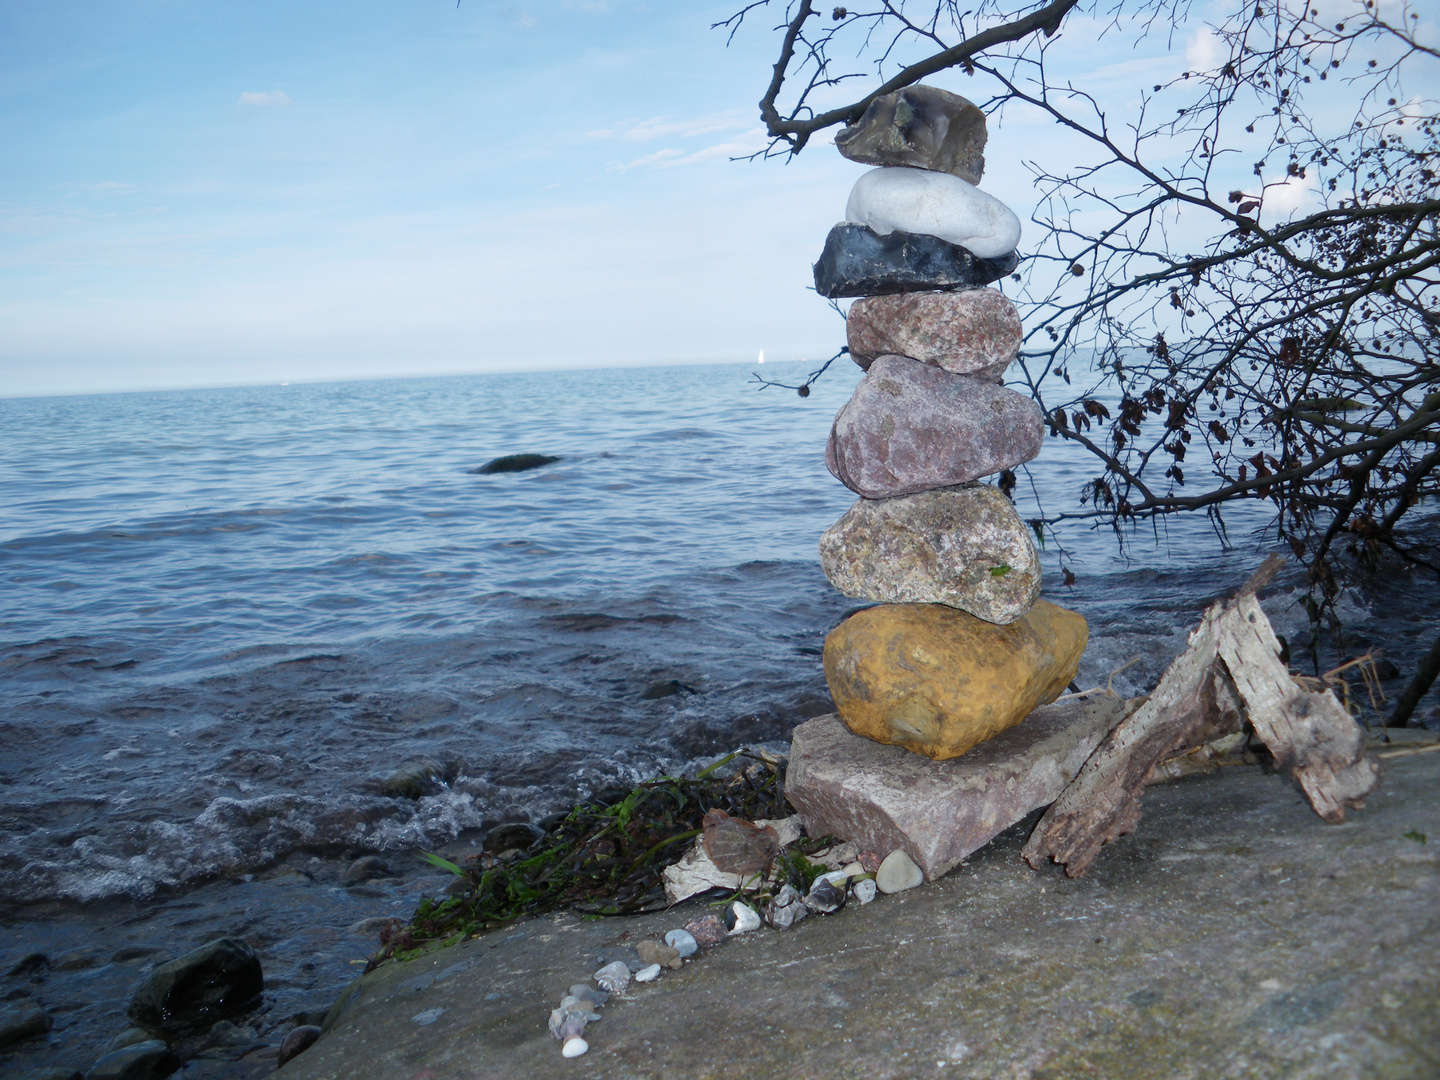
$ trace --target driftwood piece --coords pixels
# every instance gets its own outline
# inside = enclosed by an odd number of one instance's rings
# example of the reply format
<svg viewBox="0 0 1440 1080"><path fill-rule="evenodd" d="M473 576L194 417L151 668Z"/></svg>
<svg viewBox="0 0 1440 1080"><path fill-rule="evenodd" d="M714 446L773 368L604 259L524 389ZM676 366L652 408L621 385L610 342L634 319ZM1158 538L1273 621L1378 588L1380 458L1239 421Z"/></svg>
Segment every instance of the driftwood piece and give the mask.
<svg viewBox="0 0 1440 1080"><path fill-rule="evenodd" d="M1233 601L1232 610L1220 628L1219 655L1231 673L1244 700L1250 724L1271 753L1278 768L1289 768L1319 816L1333 824L1344 820L1346 806L1359 808L1379 779L1375 768L1363 755L1364 736L1360 727L1328 688L1309 689L1297 681L1279 659L1280 645L1254 594L1244 592Z"/></svg>
<svg viewBox="0 0 1440 1080"><path fill-rule="evenodd" d="M1147 701L1115 728L1044 815L1021 854L1037 870L1048 858L1065 865L1067 875L1077 878L1090 867L1104 844L1134 830L1140 819L1140 795L1155 766L1165 758L1240 729L1248 718L1279 763L1291 767L1317 812L1327 821L1342 820L1345 805L1357 806L1377 780L1373 767L1363 760L1363 737L1357 724L1328 690L1313 691L1298 684L1279 659L1279 645L1254 595L1277 574L1284 561L1272 555L1233 599L1212 604Z"/></svg>

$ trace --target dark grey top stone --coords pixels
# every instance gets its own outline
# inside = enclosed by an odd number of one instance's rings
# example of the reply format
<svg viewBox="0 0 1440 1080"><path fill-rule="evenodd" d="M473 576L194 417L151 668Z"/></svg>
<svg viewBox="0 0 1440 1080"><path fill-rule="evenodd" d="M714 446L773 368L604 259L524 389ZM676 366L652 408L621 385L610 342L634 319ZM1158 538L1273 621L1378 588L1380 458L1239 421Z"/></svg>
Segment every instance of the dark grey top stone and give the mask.
<svg viewBox="0 0 1440 1080"><path fill-rule="evenodd" d="M1020 261L1016 252L994 259L980 259L964 248L931 235L897 230L882 236L866 226L853 223L839 223L829 232L820 259L813 267L816 290L827 298L886 295L917 291L946 290L981 287L1012 273Z"/></svg>

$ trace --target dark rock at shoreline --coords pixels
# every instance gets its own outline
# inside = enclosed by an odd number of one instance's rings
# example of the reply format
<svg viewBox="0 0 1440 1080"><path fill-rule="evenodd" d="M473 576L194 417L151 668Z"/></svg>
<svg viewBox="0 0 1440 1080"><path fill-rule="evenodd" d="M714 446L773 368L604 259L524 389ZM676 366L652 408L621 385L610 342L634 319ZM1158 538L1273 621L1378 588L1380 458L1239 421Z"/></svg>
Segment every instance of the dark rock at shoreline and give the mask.
<svg viewBox="0 0 1440 1080"><path fill-rule="evenodd" d="M383 859L373 854L355 859L345 870L342 881L345 885L357 884L371 879L390 876L392 872Z"/></svg>
<svg viewBox="0 0 1440 1080"><path fill-rule="evenodd" d="M164 949L158 946L146 945L135 945L118 948L111 956L110 964L123 964L144 959L151 959L161 963L170 958L170 954Z"/></svg>
<svg viewBox="0 0 1440 1080"><path fill-rule="evenodd" d="M166 1043L160 1040L152 1040L109 1053L98 1059L85 1075L85 1080L162 1080L180 1068L182 1063Z"/></svg>
<svg viewBox="0 0 1440 1080"><path fill-rule="evenodd" d="M680 694L693 694L698 693L695 689L675 679L656 681L649 684L641 695L641 700L657 700Z"/></svg>
<svg viewBox="0 0 1440 1080"><path fill-rule="evenodd" d="M5 973L6 978L37 974L50 966L49 956L42 952L32 952L23 956L8 968Z"/></svg>
<svg viewBox="0 0 1440 1080"><path fill-rule="evenodd" d="M107 1046L107 1053L145 1042L152 1041L156 1038L156 1034L141 1028L132 1027L115 1036Z"/></svg>
<svg viewBox="0 0 1440 1080"><path fill-rule="evenodd" d="M488 462L482 466L470 471L475 474L487 475L501 473L509 473L526 471L541 467L562 460L560 457L533 453L522 453L499 457Z"/></svg>
<svg viewBox="0 0 1440 1080"><path fill-rule="evenodd" d="M53 1022L49 1014L36 1005L20 1005L0 1010L0 1048L46 1033L51 1029Z"/></svg>
<svg viewBox="0 0 1440 1080"><path fill-rule="evenodd" d="M484 851L494 854L510 850L522 850L528 848L546 835L544 830L527 822L513 822L496 826L486 837L484 844Z"/></svg>
<svg viewBox="0 0 1440 1080"><path fill-rule="evenodd" d="M9 1078L9 1080L83 1080L83 1074L77 1070L61 1067L42 1067L23 1071Z"/></svg>
<svg viewBox="0 0 1440 1080"><path fill-rule="evenodd" d="M995 259L980 259L964 248L932 236L896 230L883 236L861 224L841 223L830 229L820 259L813 267L816 292L828 298L877 296L917 291L931 291L981 287L1012 273L1018 265L1018 255L1014 252Z"/></svg>
<svg viewBox="0 0 1440 1080"><path fill-rule="evenodd" d="M290 1060L310 1047L322 1034L322 1029L315 1025L304 1025L292 1029L283 1040L278 1051L277 1067L282 1067Z"/></svg>
<svg viewBox="0 0 1440 1080"><path fill-rule="evenodd" d="M53 970L60 971L81 970L95 965L100 960L103 950L98 947L84 947L70 950L55 957L51 964Z"/></svg>
<svg viewBox="0 0 1440 1080"><path fill-rule="evenodd" d="M248 1010L255 1004L263 989L263 975L258 957L245 941L232 938L221 938L155 969L134 992L128 1015L132 1021L147 1028L166 1030L193 1028Z"/></svg>
<svg viewBox="0 0 1440 1080"><path fill-rule="evenodd" d="M420 759L406 764L384 779L380 784L382 794L391 797L415 799L438 793L452 775L443 763L428 759Z"/></svg>

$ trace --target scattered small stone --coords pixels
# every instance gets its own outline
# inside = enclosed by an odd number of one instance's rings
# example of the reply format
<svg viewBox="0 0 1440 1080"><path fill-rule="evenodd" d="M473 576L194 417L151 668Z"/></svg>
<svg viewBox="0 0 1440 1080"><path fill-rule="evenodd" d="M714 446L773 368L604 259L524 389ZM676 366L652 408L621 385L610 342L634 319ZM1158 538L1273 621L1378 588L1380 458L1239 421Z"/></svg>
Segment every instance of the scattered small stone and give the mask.
<svg viewBox="0 0 1440 1080"><path fill-rule="evenodd" d="M854 883L852 891L856 899L862 906L872 902L875 898L877 890L876 881L872 878L866 877Z"/></svg>
<svg viewBox="0 0 1440 1080"><path fill-rule="evenodd" d="M308 1049L322 1035L322 1029L315 1025L302 1025L293 1029L286 1035L279 1048L277 1062L277 1067L283 1066L291 1059Z"/></svg>
<svg viewBox="0 0 1440 1080"><path fill-rule="evenodd" d="M636 982L643 983L647 983L653 981L659 977L662 969L660 963L652 963L635 973L634 978Z"/></svg>
<svg viewBox="0 0 1440 1080"><path fill-rule="evenodd" d="M381 857L374 855L367 855L356 859L347 867L342 877L342 883L346 885L358 884L373 879L391 876L392 871Z"/></svg>
<svg viewBox="0 0 1440 1080"><path fill-rule="evenodd" d="M606 991L596 989L582 983L576 983L569 987L568 994L594 1008L602 1006L608 1001L610 994Z"/></svg>
<svg viewBox="0 0 1440 1080"><path fill-rule="evenodd" d="M154 969L135 991L129 1010L130 1019L142 1027L161 1030L209 1025L216 1019L248 1010L256 1003L263 989L263 975L259 959L245 940L221 938Z"/></svg>
<svg viewBox="0 0 1440 1080"><path fill-rule="evenodd" d="M99 962L103 951L95 947L84 947L65 952L56 957L51 964L52 969L57 971L78 970L89 968Z"/></svg>
<svg viewBox="0 0 1440 1080"><path fill-rule="evenodd" d="M698 949L698 943L693 935L683 929L675 929L666 933L664 937L665 943L675 949L681 958L686 958L696 953Z"/></svg>
<svg viewBox="0 0 1440 1080"><path fill-rule="evenodd" d="M0 1048L46 1033L51 1029L53 1022L49 1014L39 1007L32 1005L22 1005L0 1011Z"/></svg>
<svg viewBox="0 0 1440 1080"><path fill-rule="evenodd" d="M108 1045L107 1052L111 1052L145 1042L152 1041L155 1037L153 1033L140 1028L132 1027L121 1032L112 1039Z"/></svg>
<svg viewBox="0 0 1440 1080"><path fill-rule="evenodd" d="M788 929L807 915L808 911L799 892L793 886L786 884L777 891L767 909L767 922L778 931Z"/></svg>
<svg viewBox="0 0 1440 1080"><path fill-rule="evenodd" d="M865 871L872 874L878 871L880 865L883 860L883 856L872 850L864 850L859 853L857 860Z"/></svg>
<svg viewBox="0 0 1440 1080"><path fill-rule="evenodd" d="M740 901L734 901L726 910L724 922L728 935L739 935L756 929L762 924L758 913L748 905Z"/></svg>
<svg viewBox="0 0 1440 1080"><path fill-rule="evenodd" d="M844 886L838 886L826 875L817 879L804 899L804 906L811 911L820 914L834 913L844 906L847 894Z"/></svg>
<svg viewBox="0 0 1440 1080"><path fill-rule="evenodd" d="M181 1061L164 1041L152 1040L109 1053L97 1060L86 1074L86 1080L162 1080L181 1067Z"/></svg>
<svg viewBox="0 0 1440 1080"><path fill-rule="evenodd" d="M922 871L903 850L897 849L889 854L878 869L875 883L878 890L887 894L893 894L913 888L921 884L924 880Z"/></svg>
<svg viewBox="0 0 1440 1080"><path fill-rule="evenodd" d="M562 1055L567 1058L572 1058L580 1056L587 1052L589 1048L588 1044L584 1038L576 1036L565 1041L562 1048Z"/></svg>
<svg viewBox="0 0 1440 1080"><path fill-rule="evenodd" d="M683 962L678 950L664 943L648 939L637 943L636 950L638 957L643 964L647 966L657 964L674 969L680 968Z"/></svg>
<svg viewBox="0 0 1440 1080"><path fill-rule="evenodd" d="M428 1026L434 1024L447 1009L438 1007L422 1011L411 1018L414 1023L421 1026Z"/></svg>
<svg viewBox="0 0 1440 1080"><path fill-rule="evenodd" d="M623 961L613 961L593 974L593 980L603 989L612 993L623 993L628 986L631 978L631 972L627 964Z"/></svg>
<svg viewBox="0 0 1440 1080"><path fill-rule="evenodd" d="M847 879L862 877L867 872L861 862L857 859L846 864L841 871Z"/></svg>
<svg viewBox="0 0 1440 1080"><path fill-rule="evenodd" d="M724 922L718 917L712 914L707 914L687 921L684 928L685 932L689 933L696 942L698 946L709 947L717 944L726 937L726 928Z"/></svg>

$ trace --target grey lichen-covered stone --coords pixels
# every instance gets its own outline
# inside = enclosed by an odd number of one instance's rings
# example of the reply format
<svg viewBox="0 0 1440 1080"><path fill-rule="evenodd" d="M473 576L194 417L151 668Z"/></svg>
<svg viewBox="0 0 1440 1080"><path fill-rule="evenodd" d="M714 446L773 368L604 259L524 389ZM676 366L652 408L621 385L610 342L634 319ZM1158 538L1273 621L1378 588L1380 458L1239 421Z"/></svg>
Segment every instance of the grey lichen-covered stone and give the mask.
<svg viewBox="0 0 1440 1080"><path fill-rule="evenodd" d="M849 309L846 322L848 354L864 370L880 355L900 355L956 373L999 382L1018 352L1024 330L1016 306L998 290L983 288L951 292L916 292L858 299Z"/></svg>
<svg viewBox="0 0 1440 1080"><path fill-rule="evenodd" d="M880 499L966 483L1033 459L1041 449L1043 434L1042 410L1031 399L991 382L955 374L904 357L885 356L875 360L847 404L837 413L826 449L826 464L833 476L864 498Z"/></svg>
<svg viewBox="0 0 1440 1080"><path fill-rule="evenodd" d="M804 820L807 835L833 835L877 851L904 850L930 881L948 871L1007 827L1056 798L1124 712L1124 702L1117 698L1066 701L1034 710L1026 720L953 760L938 761L854 734L834 713L811 720L794 729L785 792Z"/></svg>
<svg viewBox="0 0 1440 1080"><path fill-rule="evenodd" d="M830 298L877 296L921 290L950 290L982 287L1013 272L1018 265L1018 256L1014 251L995 259L981 259L968 250L934 236L897 230L881 235L861 224L841 223L830 229L820 259L813 267L815 286L820 295Z"/></svg>
<svg viewBox="0 0 1440 1080"><path fill-rule="evenodd" d="M938 603L963 610L989 622L1007 625L1025 614L1040 596L1041 570L1033 540L1010 500L994 486L974 484L879 500L860 499L819 539L821 565L832 585L847 596L887 603Z"/></svg>
<svg viewBox="0 0 1440 1080"><path fill-rule="evenodd" d="M844 157L863 164L910 166L954 174L973 184L979 184L984 168L984 150L987 139L985 114L974 104L961 96L931 86L915 85L884 95L871 102L859 121L842 129L835 137L836 147Z"/></svg>

